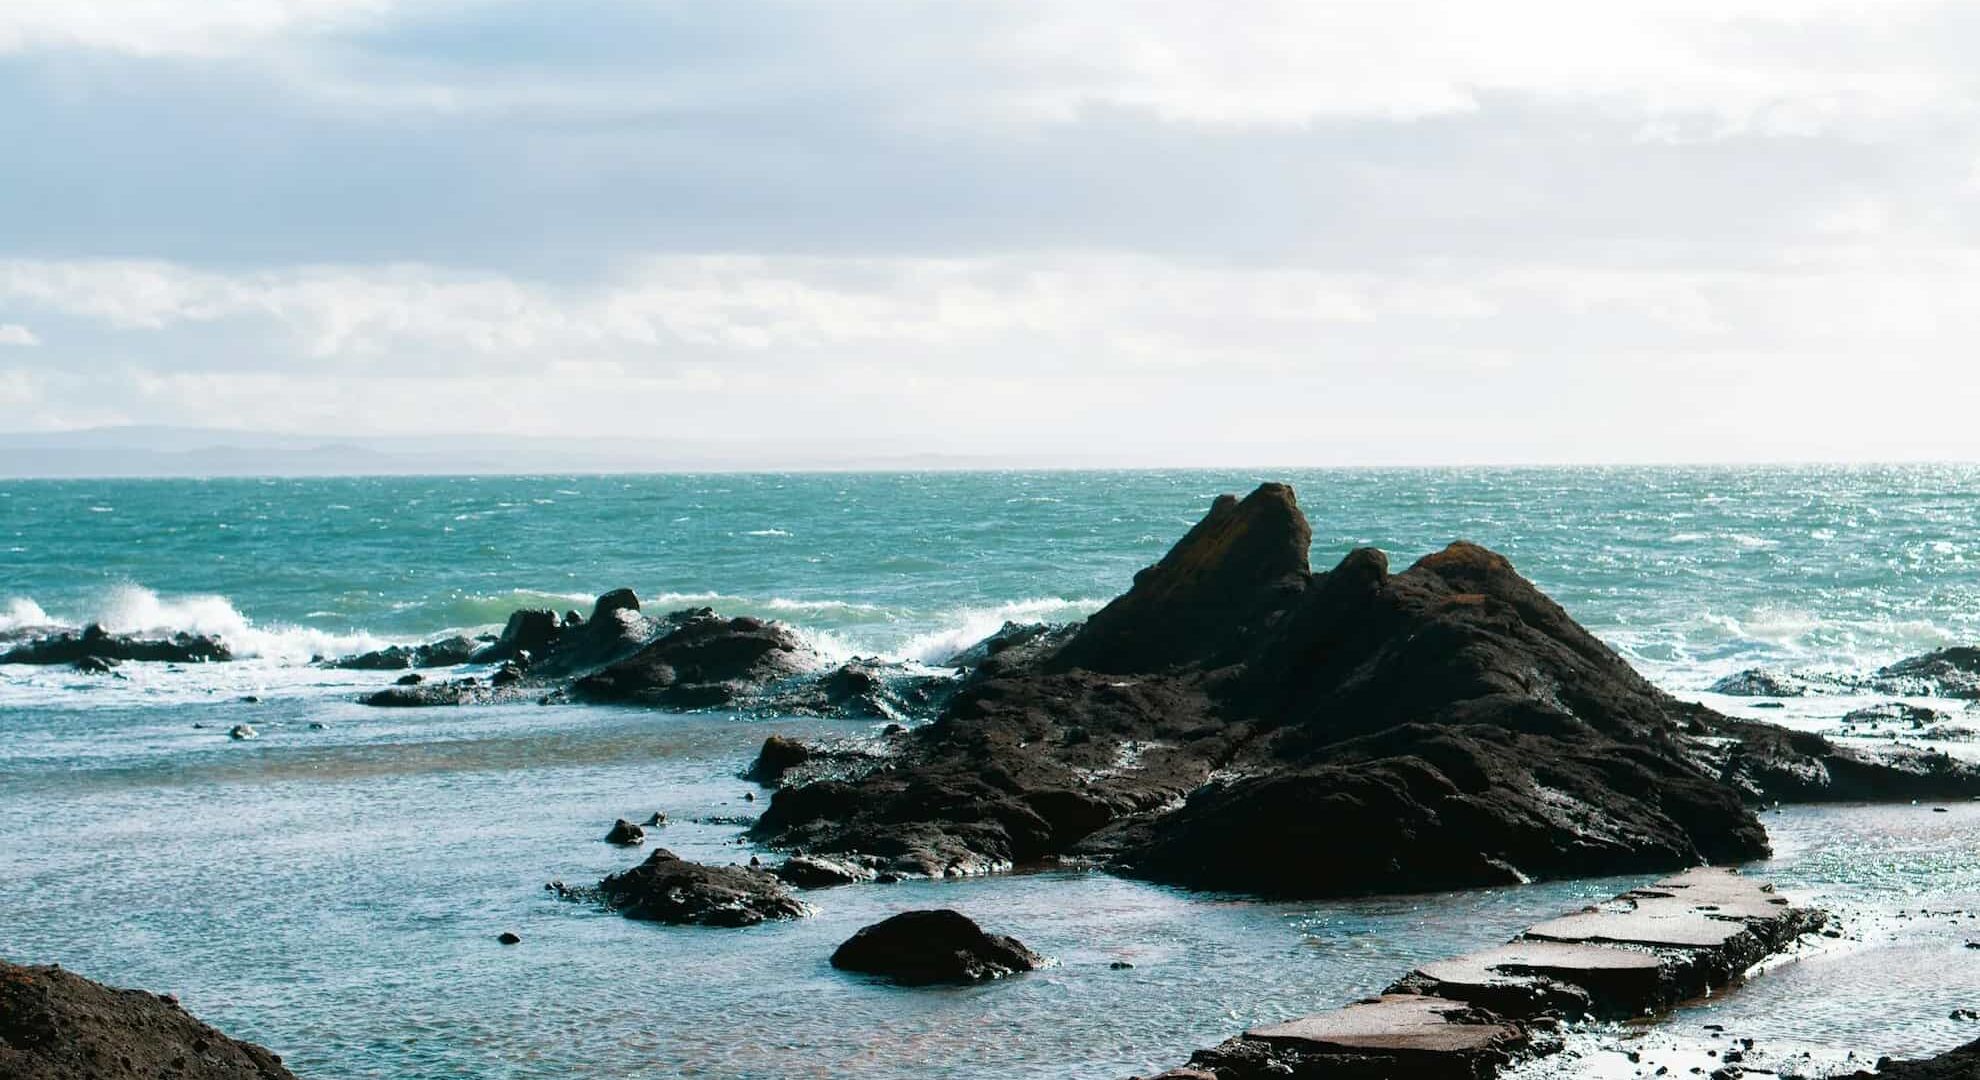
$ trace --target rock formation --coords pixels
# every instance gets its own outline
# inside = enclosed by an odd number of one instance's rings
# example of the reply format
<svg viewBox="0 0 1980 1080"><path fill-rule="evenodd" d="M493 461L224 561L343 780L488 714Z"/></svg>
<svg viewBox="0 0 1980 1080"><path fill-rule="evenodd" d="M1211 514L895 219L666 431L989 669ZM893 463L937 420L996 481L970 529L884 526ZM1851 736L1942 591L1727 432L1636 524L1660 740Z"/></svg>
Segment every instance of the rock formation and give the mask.
<svg viewBox="0 0 1980 1080"><path fill-rule="evenodd" d="M900 749L862 775L785 785L753 829L757 840L814 854L871 857L889 874L963 874L1060 857L1092 858L1124 872L1196 887L1306 896L1460 887L1553 877L1653 871L1754 858L1767 852L1765 833L1744 801L1780 787L1745 783L1708 744L1720 717L1660 692L1492 551L1460 541L1394 574L1381 551L1353 550L1330 572L1307 567L1308 526L1289 487L1267 483L1242 500L1226 497L1126 593L1075 630L1011 662L986 664L964 686L936 722L895 740ZM1920 781L1904 770L1866 760L1863 772L1899 788ZM1980 791L1980 773L1952 767L1943 779L1960 790Z"/></svg>
<svg viewBox="0 0 1980 1080"><path fill-rule="evenodd" d="M606 877L596 891L605 904L630 918L679 924L730 927L747 926L774 919L802 918L810 911L772 874L754 869L709 866L685 861L664 848L656 848L641 865Z"/></svg>
<svg viewBox="0 0 1980 1080"><path fill-rule="evenodd" d="M141 661L187 663L228 661L234 659L231 650L218 638L181 632L165 638L110 633L99 624L91 624L77 633L61 632L28 641L0 654L0 664L28 664L32 665L79 664L95 661Z"/></svg>

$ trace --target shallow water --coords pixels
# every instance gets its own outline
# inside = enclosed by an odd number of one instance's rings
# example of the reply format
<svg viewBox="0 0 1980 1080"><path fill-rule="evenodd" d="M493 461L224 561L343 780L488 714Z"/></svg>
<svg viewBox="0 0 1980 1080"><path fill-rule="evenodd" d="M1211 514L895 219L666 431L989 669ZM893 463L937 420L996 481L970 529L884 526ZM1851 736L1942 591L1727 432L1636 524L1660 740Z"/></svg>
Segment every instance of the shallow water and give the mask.
<svg viewBox="0 0 1980 1080"><path fill-rule="evenodd" d="M306 1077L599 1076L1120 1076L1168 1065L1255 1022L1291 1017L1378 990L1418 961L1501 940L1530 922L1637 882L1625 879L1326 904L1285 904L1183 892L1081 872L817 891L814 919L736 932L633 923L544 893L551 878L588 883L639 858L598 840L613 817L670 814L657 841L693 859L746 861L732 818L758 810L735 775L765 734L863 732L866 724L567 706L390 712L355 706L356 694L391 677L309 667L309 654L486 626L525 602L568 606L621 583L665 604L700 603L795 621L830 649L932 658L1009 618L1069 618L1112 595L1244 474L978 475L0 483L0 629L44 620L219 631L251 658L231 665L126 665L115 679L0 667L0 953L179 995L200 1016L276 1048ZM1543 470L1290 473L1316 526L1315 564L1373 542L1400 564L1459 535L1491 544L1666 687L1692 697L1719 674L1760 663L1862 668L1971 636L1980 590L1970 469L1882 470ZM1706 1041L1715 1022L1840 1065L1846 1053L1926 1053L1980 1034L1947 1013L1980 1003L1980 926L1915 912L1980 909L1980 806L1796 809L1766 816L1778 853L1764 873L1837 909L1851 936L1677 1016L1663 1032ZM953 905L1057 960L1049 970L982 988L906 991L832 972L825 957L856 928L899 909ZM1773 714L1716 698L1726 708L1821 727L1854 702L1821 698ZM233 743L224 732L244 720L262 737Z"/></svg>

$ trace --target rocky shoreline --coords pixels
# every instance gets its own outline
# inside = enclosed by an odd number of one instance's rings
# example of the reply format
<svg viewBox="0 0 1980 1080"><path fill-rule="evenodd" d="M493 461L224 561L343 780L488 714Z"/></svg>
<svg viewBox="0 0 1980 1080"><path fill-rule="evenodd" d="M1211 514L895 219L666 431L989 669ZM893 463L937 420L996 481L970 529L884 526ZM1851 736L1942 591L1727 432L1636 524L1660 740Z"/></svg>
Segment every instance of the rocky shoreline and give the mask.
<svg viewBox="0 0 1980 1080"><path fill-rule="evenodd" d="M191 1080L296 1080L278 1056L262 1047L232 1039L186 1013L173 998L143 991L108 987L53 966L26 966L0 960L0 1076L12 1080L66 1080L88 1077L98 1080L152 1080L166 1076Z"/></svg>
<svg viewBox="0 0 1980 1080"><path fill-rule="evenodd" d="M1594 910L1537 926L1505 946L1410 972L1378 1000L1237 1036L1165 1076L1240 1080L1273 1074L1479 1076L1553 1046L1552 1025L1562 1017L1636 1017L1723 984L1821 920L1716 867L1769 854L1757 810L1772 803L1980 797L1980 767L1901 741L1872 746L1728 716L1657 689L1492 551L1459 540L1397 572L1377 549L1355 549L1329 570L1309 566L1310 527L1290 487L1266 483L1242 499L1228 495L1110 605L1073 627L1009 626L953 658L953 673L869 660L832 664L791 626L697 608L650 616L627 588L601 595L589 613L518 610L495 637L457 637L321 661L330 667L404 674L361 700L379 708L583 702L672 710L716 709L885 721L887 730L820 746L773 734L746 777L775 791L744 839L785 857L778 865L708 866L661 850L594 885L550 889L640 919L722 928L804 917L812 906L797 890L1078 864L1191 889L1294 898L1406 893L1587 876L1677 874ZM148 640L89 628L23 640L0 661L106 671L123 661L227 662L226 643L192 636ZM1980 700L1980 650L1952 649L1891 666L1848 686ZM1013 941L964 932L944 916L921 929L967 941L982 961L965 976L1023 970L1038 959ZM1804 696L1844 683L1756 670L1720 684L1725 695ZM1934 716L1893 706L1849 723L1926 732ZM636 847L646 834L630 821L615 824L610 842Z"/></svg>

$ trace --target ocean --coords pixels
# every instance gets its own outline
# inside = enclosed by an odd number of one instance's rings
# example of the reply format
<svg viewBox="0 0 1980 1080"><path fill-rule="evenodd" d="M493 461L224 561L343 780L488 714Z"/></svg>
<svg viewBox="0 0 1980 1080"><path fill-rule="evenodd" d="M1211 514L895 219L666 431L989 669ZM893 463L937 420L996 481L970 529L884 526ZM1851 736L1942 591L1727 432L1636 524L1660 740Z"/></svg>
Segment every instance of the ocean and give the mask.
<svg viewBox="0 0 1980 1080"><path fill-rule="evenodd" d="M586 608L598 592L630 585L652 610L694 606L789 621L828 654L934 663L1009 621L1065 621L1098 608L1194 523L1216 494L1289 480L1313 524L1316 569L1360 545L1384 548L1397 568L1460 537L1491 546L1662 687L1733 713L1823 730L1866 699L1811 697L1768 712L1706 688L1748 666L1860 672L1928 649L1980 640L1980 468L1900 467L1333 470L0 481L0 639L46 624L220 634L243 658L227 665L124 665L115 676L0 666L0 955L178 995L196 1015L276 1050L304 1077L955 1076L1119 1077L1169 1066L1250 1024L1311 1012L1378 990L1417 962L1500 940L1530 922L1636 882L1614 878L1409 897L1289 905L1062 871L819 891L814 919L736 931L637 924L550 896L546 881L591 881L638 858L599 841L614 817L671 816L657 841L691 859L746 861L736 822L764 805L736 775L766 735L864 731L864 722L566 705L405 711L365 709L354 698L393 676L318 667L311 658L495 627L516 607ZM1980 1003L1980 924L1980 806L1791 808L1765 815L1777 854L1760 872L1843 915L1850 937L1673 1018L1658 1036L1707 1040L1713 1023L1807 1053L1815 1065L1937 1051L1980 1034L1949 1012ZM1055 959L1045 971L977 988L903 991L832 971L825 957L856 928L897 910L953 905ZM224 733L244 721L261 737L238 743Z"/></svg>

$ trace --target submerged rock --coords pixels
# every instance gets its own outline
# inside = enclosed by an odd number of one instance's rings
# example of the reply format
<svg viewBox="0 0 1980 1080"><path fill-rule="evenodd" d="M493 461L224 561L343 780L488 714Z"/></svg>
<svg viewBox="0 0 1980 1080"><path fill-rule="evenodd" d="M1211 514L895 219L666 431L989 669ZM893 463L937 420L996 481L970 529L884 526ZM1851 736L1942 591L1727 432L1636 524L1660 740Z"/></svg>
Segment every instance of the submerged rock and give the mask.
<svg viewBox="0 0 1980 1080"><path fill-rule="evenodd" d="M685 861L664 848L656 848L641 865L606 877L597 888L601 898L610 907L631 918L681 924L735 927L752 925L769 920L800 918L809 914L809 907L792 895L783 883L767 872L735 867L714 867Z"/></svg>
<svg viewBox="0 0 1980 1080"><path fill-rule="evenodd" d="M13 1080L67 1080L85 1076L104 1080L146 1080L167 1076L198 1080L295 1080L277 1056L257 1045L234 1040L186 1013L173 999L143 991L111 988L55 967L26 966L0 961L0 1076Z"/></svg>
<svg viewBox="0 0 1980 1080"><path fill-rule="evenodd" d="M258 738L258 732L250 724L237 724L229 730L229 738L238 741L252 740Z"/></svg>
<svg viewBox="0 0 1980 1080"><path fill-rule="evenodd" d="M35 639L0 653L0 664L25 664L32 665L77 664L87 660L92 662L139 661L179 663L220 662L233 660L232 651L217 637L180 632L164 639L110 633L99 624L91 624L78 633L63 632Z"/></svg>
<svg viewBox="0 0 1980 1080"><path fill-rule="evenodd" d="M1037 968L1044 960L1012 937L987 934L974 921L952 909L907 911L862 929L833 952L830 964L839 969L886 976L903 985L980 982Z"/></svg>

